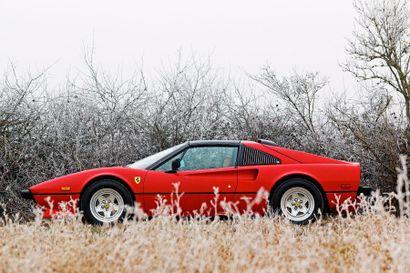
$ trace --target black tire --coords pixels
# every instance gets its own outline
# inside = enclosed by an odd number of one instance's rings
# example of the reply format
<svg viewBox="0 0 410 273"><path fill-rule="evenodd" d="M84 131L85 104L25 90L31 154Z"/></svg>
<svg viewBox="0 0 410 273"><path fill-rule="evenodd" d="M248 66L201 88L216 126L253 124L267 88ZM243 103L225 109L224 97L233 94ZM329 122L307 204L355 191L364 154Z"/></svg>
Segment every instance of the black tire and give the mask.
<svg viewBox="0 0 410 273"><path fill-rule="evenodd" d="M305 225L314 221L317 217L319 213L323 213L324 209L324 198L320 190L315 184L308 180L301 178L292 178L281 183L275 190L271 196L270 200L270 204L273 211L285 216L292 222L296 224ZM313 205L311 209L307 201L306 210L308 210L300 220L296 219L291 219L291 210L293 213L293 208L285 212L282 211L281 206L281 202L284 195L294 190L297 192L301 188L307 190L313 198L314 202L314 207ZM295 204L298 205L298 207L294 210L303 209L299 206L305 206L299 202Z"/></svg>
<svg viewBox="0 0 410 273"><path fill-rule="evenodd" d="M81 194L80 203L80 208L83 212L85 220L89 223L95 225L101 225L105 223L95 217L91 211L90 204L91 199L96 192L105 189L113 190L119 194L122 198L123 202L125 206L134 206L134 199L132 194L127 187L118 181L111 179L103 179L93 182L91 185L87 186L83 193ZM126 215L126 211L124 210L116 221L122 221ZM110 224L114 222L114 221L108 223Z"/></svg>

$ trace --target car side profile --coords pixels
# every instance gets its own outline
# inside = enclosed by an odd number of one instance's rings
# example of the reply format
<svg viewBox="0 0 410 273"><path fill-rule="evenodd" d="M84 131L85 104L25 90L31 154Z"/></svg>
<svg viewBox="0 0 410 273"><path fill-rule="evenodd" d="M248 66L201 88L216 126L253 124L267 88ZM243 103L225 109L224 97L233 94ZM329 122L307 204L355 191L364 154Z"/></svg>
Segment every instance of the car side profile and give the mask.
<svg viewBox="0 0 410 273"><path fill-rule="evenodd" d="M171 201L171 194L175 193L175 184L178 184L178 191L183 194L179 203L183 216L199 212L210 215L224 214L224 209L220 204L212 206L216 187L218 191L218 200L235 204L235 210L240 213L244 212L248 209L246 200L256 199L259 191L264 188L269 194L268 202L262 202L252 207L253 212L263 215L270 209L279 212L296 224L305 224L314 220L318 213L335 211L337 204L349 199L354 200L359 192L366 192L360 185L360 164L337 160L276 146L273 142L266 140L253 141L225 140L198 140L183 143L142 159L127 166L92 169L56 178L20 191L23 197L34 200L43 210L45 219L51 217L61 209L58 203L76 200L87 221L92 224L111 223L122 219L125 215L125 205L133 206L136 202L147 215L152 215L158 196Z"/></svg>

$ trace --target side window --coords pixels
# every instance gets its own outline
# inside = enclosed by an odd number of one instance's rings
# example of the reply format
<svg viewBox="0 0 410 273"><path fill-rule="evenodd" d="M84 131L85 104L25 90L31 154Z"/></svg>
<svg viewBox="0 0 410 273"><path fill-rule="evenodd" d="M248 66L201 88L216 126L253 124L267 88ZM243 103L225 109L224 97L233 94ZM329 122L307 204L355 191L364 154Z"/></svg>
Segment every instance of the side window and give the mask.
<svg viewBox="0 0 410 273"><path fill-rule="evenodd" d="M158 167L154 170L163 171L168 171L172 169L172 161L178 158L182 158L181 157L183 154L183 152L180 152L180 153L176 155L170 159L163 163Z"/></svg>
<svg viewBox="0 0 410 273"><path fill-rule="evenodd" d="M235 166L237 157L238 149L237 147L230 147L216 146L214 147L196 147L190 148L186 151L181 160L181 165L180 170L196 170L217 168L230 167Z"/></svg>

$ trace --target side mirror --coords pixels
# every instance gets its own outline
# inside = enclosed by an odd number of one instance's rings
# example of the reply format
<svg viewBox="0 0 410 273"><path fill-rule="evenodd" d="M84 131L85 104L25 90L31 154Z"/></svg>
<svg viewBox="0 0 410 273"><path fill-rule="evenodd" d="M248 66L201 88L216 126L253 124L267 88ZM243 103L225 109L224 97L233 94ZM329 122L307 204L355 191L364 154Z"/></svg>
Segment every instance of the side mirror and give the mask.
<svg viewBox="0 0 410 273"><path fill-rule="evenodd" d="M181 164L181 159L178 158L172 161L172 171L175 172L180 168Z"/></svg>

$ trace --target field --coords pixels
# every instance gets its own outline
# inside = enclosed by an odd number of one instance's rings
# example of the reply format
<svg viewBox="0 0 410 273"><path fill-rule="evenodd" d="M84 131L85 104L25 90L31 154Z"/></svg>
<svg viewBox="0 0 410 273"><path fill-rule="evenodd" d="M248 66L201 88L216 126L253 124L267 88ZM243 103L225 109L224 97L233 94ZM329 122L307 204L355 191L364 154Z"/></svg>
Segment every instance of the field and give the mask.
<svg viewBox="0 0 410 273"><path fill-rule="evenodd" d="M297 226L278 216L265 217L236 215L231 219L211 219L207 218L179 219L172 215L164 216L159 215L150 220L129 221L110 227L95 227L81 223L80 217L71 217L50 221L46 221L39 218L26 224L15 219L4 219L0 227L0 272L408 272L410 267L410 220L406 217L397 217L385 210L381 204L381 197L371 204L364 205L364 211L355 215L323 217L313 224L305 226Z"/></svg>

